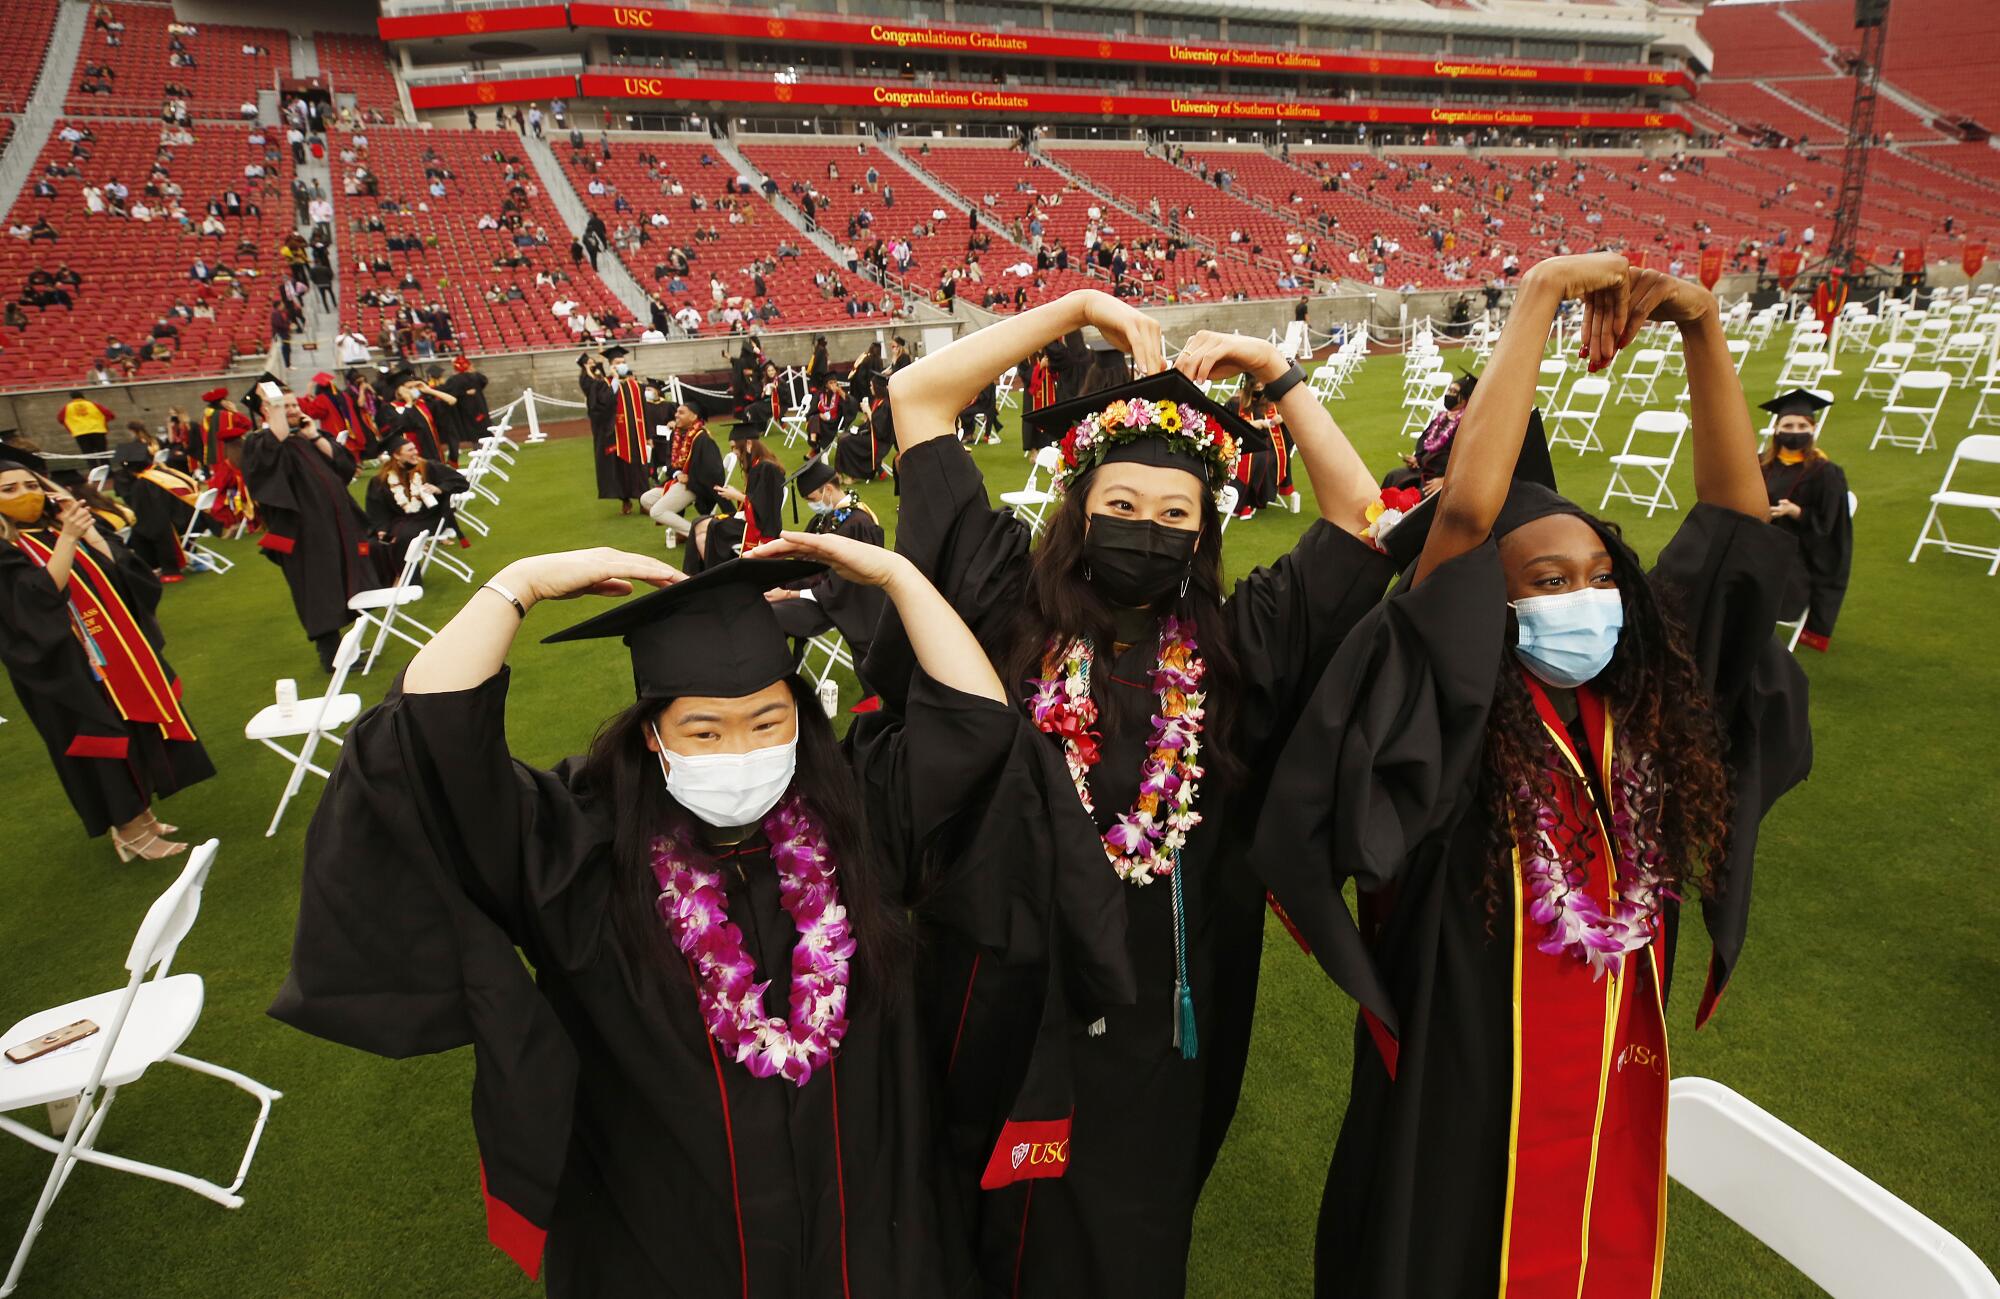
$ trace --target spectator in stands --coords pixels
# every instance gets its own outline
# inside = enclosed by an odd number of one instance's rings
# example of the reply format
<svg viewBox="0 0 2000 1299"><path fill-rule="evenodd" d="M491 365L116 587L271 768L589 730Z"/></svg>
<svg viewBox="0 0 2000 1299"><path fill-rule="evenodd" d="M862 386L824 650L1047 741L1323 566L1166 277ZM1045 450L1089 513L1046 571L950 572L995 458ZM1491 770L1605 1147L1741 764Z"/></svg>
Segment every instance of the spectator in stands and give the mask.
<svg viewBox="0 0 2000 1299"><path fill-rule="evenodd" d="M36 241L57 242L59 238L57 231L50 225L46 215L38 215L29 227L27 237L28 241L32 242Z"/></svg>

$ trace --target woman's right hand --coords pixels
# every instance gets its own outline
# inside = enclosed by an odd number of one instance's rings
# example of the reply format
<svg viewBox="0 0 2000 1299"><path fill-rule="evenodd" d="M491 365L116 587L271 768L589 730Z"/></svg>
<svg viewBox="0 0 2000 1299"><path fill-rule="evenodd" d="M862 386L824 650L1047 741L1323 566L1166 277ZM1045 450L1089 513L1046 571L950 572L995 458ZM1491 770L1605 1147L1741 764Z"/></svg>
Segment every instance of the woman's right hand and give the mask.
<svg viewBox="0 0 2000 1299"><path fill-rule="evenodd" d="M1109 294L1096 290L1084 290L1084 322L1095 327L1107 340L1131 357L1136 372L1141 378L1164 370L1162 330L1158 322L1135 307Z"/></svg>
<svg viewBox="0 0 2000 1299"><path fill-rule="evenodd" d="M542 599L566 599L585 594L619 596L630 594L636 582L663 588L685 579L684 573L658 559L605 546L526 557L506 566L496 577L526 605Z"/></svg>
<svg viewBox="0 0 2000 1299"><path fill-rule="evenodd" d="M61 537L81 542L95 530L95 518L82 502L72 497L65 496L58 499L58 518Z"/></svg>

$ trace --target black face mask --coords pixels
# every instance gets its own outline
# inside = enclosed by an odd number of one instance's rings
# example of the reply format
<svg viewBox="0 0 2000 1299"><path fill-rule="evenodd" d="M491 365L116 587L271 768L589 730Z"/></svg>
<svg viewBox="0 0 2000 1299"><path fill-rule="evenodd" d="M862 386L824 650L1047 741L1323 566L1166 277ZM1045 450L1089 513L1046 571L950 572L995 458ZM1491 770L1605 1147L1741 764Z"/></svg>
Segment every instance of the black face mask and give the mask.
<svg viewBox="0 0 2000 1299"><path fill-rule="evenodd" d="M1781 432L1774 435L1774 442L1780 449L1796 452L1804 451L1812 446L1815 436L1810 432Z"/></svg>
<svg viewBox="0 0 2000 1299"><path fill-rule="evenodd" d="M1451 411L1457 409L1461 399L1459 393L1448 389L1441 400L1442 410Z"/></svg>
<svg viewBox="0 0 2000 1299"><path fill-rule="evenodd" d="M1168 527L1151 521L1129 520L1093 513L1082 551L1087 578L1112 604L1134 608L1148 607L1177 588L1188 577L1199 534L1192 530Z"/></svg>

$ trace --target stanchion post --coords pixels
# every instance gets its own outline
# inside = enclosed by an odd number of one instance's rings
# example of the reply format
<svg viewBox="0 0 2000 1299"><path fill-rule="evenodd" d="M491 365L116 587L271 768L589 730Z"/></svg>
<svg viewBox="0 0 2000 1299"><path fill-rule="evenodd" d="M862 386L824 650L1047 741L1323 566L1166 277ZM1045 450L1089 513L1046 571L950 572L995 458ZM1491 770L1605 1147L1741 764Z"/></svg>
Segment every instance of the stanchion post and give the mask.
<svg viewBox="0 0 2000 1299"><path fill-rule="evenodd" d="M537 442L544 440L540 425L535 392L531 387L523 390L521 401L526 410L530 441Z"/></svg>

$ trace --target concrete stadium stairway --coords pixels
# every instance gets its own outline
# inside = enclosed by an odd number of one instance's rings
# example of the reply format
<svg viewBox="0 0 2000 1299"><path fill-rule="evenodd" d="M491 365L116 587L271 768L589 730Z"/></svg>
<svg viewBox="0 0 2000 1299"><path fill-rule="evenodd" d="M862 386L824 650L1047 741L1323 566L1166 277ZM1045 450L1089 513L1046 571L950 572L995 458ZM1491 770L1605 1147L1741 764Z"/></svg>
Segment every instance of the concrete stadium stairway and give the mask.
<svg viewBox="0 0 2000 1299"><path fill-rule="evenodd" d="M518 138L526 156L534 165L544 190L574 238L581 239L591 213L577 193L547 139L535 137L532 133L522 133ZM621 259L616 248L607 246L598 258L595 273L642 326L650 322L651 306L647 293ZM670 325L670 336L683 337L683 332Z"/></svg>
<svg viewBox="0 0 2000 1299"><path fill-rule="evenodd" d="M28 181L35 164L59 120L82 45L88 21L88 5L77 0L65 0L60 5L32 94L16 122L16 130L0 163L0 212L10 211Z"/></svg>

